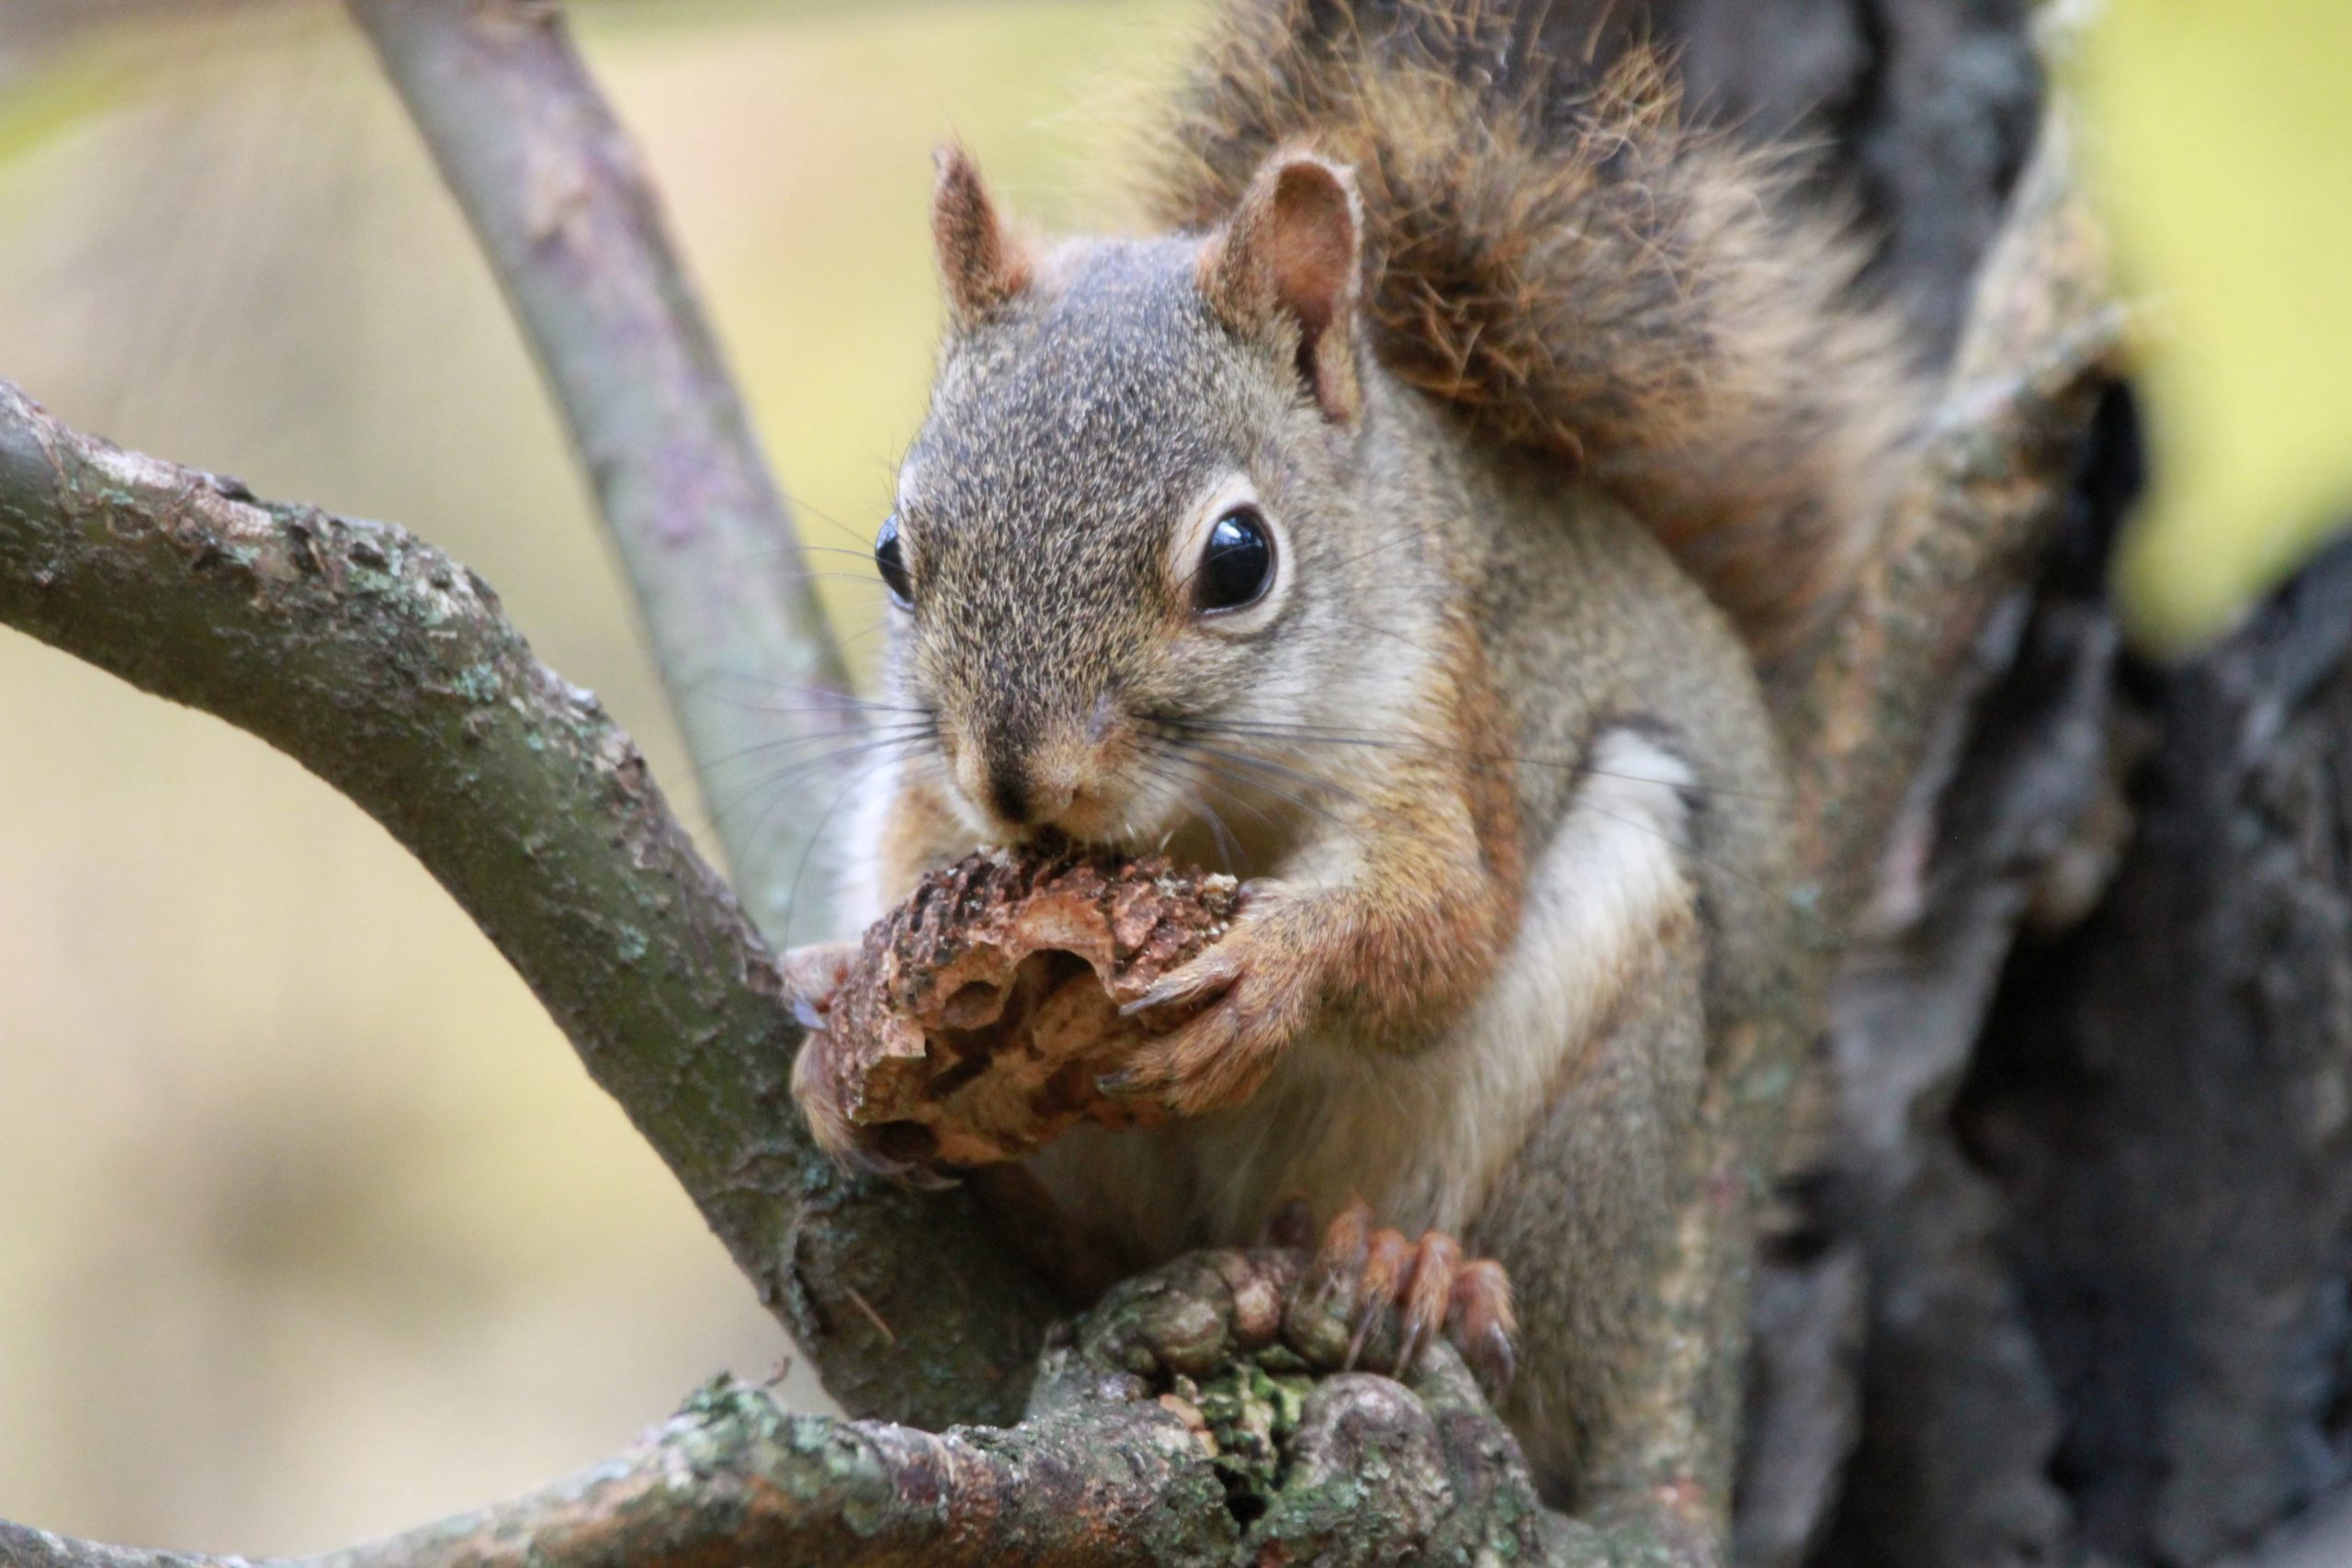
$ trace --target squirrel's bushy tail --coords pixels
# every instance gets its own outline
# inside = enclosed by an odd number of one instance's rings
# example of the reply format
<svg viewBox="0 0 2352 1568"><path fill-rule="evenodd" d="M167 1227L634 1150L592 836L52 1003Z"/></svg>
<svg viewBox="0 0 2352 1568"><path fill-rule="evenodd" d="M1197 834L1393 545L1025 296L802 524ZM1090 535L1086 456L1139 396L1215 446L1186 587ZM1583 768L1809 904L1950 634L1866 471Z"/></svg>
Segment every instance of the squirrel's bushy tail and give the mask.
<svg viewBox="0 0 2352 1568"><path fill-rule="evenodd" d="M1885 512L1919 402L1893 316L1853 299L1862 252L1842 225L1798 198L1794 163L1686 123L1670 73L1654 55L1634 50L1601 70L1544 46L1530 25L1490 0L1231 0L1179 104L1150 195L1156 219L1173 227L1207 227L1229 210L1267 153L1295 144L1353 164L1365 207L1366 299L1379 359L1391 373L1456 408L1485 437L1555 453L1643 518L1730 612L1761 655L1786 649L1840 596Z"/></svg>

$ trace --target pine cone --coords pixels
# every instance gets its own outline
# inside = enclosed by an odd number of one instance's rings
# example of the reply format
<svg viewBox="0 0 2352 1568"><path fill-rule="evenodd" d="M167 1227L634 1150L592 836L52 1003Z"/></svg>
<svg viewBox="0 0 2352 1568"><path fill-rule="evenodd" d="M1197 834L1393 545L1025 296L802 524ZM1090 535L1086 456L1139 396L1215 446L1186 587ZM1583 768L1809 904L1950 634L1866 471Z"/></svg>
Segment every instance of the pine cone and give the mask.
<svg viewBox="0 0 2352 1568"><path fill-rule="evenodd" d="M1185 1021L1183 1012L1125 1019L1118 1010L1222 935L1238 909L1239 889L1233 877L1177 869L1162 857L1130 860L1054 849L983 851L925 877L907 900L867 931L858 958L820 1011L821 1028L806 1042L796 1088L819 1139L836 1153L893 1170L925 1165L977 1166L1020 1157L1084 1120L1121 1128L1161 1119L1158 1107L1105 1097L1096 1080L1124 1064L1137 1043Z"/></svg>

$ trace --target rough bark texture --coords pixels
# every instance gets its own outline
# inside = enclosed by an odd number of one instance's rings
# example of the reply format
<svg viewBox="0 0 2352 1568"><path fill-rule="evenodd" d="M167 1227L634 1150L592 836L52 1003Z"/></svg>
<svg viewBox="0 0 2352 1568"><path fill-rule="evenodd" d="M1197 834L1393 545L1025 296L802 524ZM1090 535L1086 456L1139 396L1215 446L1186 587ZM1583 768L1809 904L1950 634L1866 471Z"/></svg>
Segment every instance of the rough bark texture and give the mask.
<svg viewBox="0 0 2352 1568"><path fill-rule="evenodd" d="M2202 1562L2243 1548L2352 1475L2346 1417L2352 1341L2345 1283L2352 1265L2352 551L2339 546L2219 650L2176 672L2112 668L2106 685L2119 731L2147 754L2120 780L2135 828L2110 889L2087 919L2060 936L2029 934L2003 973L1960 1104L1960 1126L2007 1221L2007 1257L2052 1413L2047 1472L2083 1543L2126 1562Z"/></svg>
<svg viewBox="0 0 2352 1568"><path fill-rule="evenodd" d="M2345 1561L2352 1520L2339 1506L2297 1517L2344 1488L2352 1185L2341 1108L2352 1055L2352 858L2346 853L2352 704L2352 554L2339 546L2222 647L2185 669L2156 671L2122 656L2100 584L2113 500L2134 459L2128 402L2109 402L2073 523L2037 593L2010 605L1980 652L1984 683L1894 840L1874 941L1849 967L1832 1017L1847 1089L1823 1205L1825 1235L1860 1236L1872 1265L1864 1417L1826 1563L2038 1564L2092 1553L2117 1563Z"/></svg>
<svg viewBox="0 0 2352 1568"><path fill-rule="evenodd" d="M1758 1293L1756 1412L1742 1540L1753 1562L1943 1565L2051 1563L2093 1551L2119 1562L2208 1563L2278 1538L2282 1562L2352 1559L2352 1523L2338 1507L2308 1528L2280 1527L2351 1476L2352 1172L2340 1107L2352 1066L2352 873L2346 863L2347 560L2327 557L2227 645L2182 671L2154 671L2124 659L2105 598L2106 542L2138 482L2130 404L2110 398L2075 488L2073 518L2034 594L2011 596L1951 689L1937 751L1879 865L1872 939L1849 961L1832 1011L1841 1102L1814 1228ZM1839 187L1889 231L1879 277L1947 343L2041 96L2016 0L1657 0L1652 17L1680 40L1702 95L1758 127L1797 126L1825 138ZM1866 1351L1824 1355L1848 1306L1842 1258L1867 1258ZM1807 1517L1805 1478L1828 1474Z"/></svg>

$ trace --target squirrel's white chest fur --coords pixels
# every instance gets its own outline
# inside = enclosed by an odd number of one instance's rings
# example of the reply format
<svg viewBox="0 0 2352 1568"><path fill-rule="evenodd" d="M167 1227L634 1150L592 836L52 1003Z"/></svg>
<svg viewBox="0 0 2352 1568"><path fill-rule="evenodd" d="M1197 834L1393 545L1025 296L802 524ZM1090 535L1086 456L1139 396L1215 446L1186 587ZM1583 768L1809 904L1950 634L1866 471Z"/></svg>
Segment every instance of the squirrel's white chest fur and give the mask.
<svg viewBox="0 0 2352 1568"><path fill-rule="evenodd" d="M1132 1133L1081 1129L1042 1153L1032 1167L1076 1218L1161 1254L1250 1239L1274 1205L1297 1195L1323 1215L1361 1195L1386 1225L1461 1232L1478 1213L1492 1184L1632 987L1642 985L1667 942L1698 918L1688 846L1690 771L1679 760L1630 729L1602 735L1589 770L1532 870L1519 929L1487 991L1442 1038L1411 1053L1314 1038L1297 1043L1252 1101L1232 1111Z"/></svg>

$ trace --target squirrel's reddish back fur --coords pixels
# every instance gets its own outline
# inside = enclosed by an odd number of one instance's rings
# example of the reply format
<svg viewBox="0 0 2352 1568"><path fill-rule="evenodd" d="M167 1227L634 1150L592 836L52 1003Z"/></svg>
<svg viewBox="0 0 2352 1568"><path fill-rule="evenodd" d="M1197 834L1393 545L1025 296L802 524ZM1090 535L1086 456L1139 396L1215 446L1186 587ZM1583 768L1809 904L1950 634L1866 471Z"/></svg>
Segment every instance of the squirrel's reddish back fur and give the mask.
<svg viewBox="0 0 2352 1568"><path fill-rule="evenodd" d="M1601 69L1547 50L1526 21L1484 0L1243 0L1227 6L1185 89L1147 195L1153 218L1174 228L1207 228L1229 212L1269 152L1293 144L1353 165L1364 205L1365 301L1377 356L1390 373L1456 409L1484 438L1554 454L1639 515L1730 613L1759 656L1786 650L1841 596L1885 512L1918 404L1894 319L1854 299L1862 251L1842 226L1796 197L1794 162L1688 123L1669 71L1639 50Z"/></svg>

